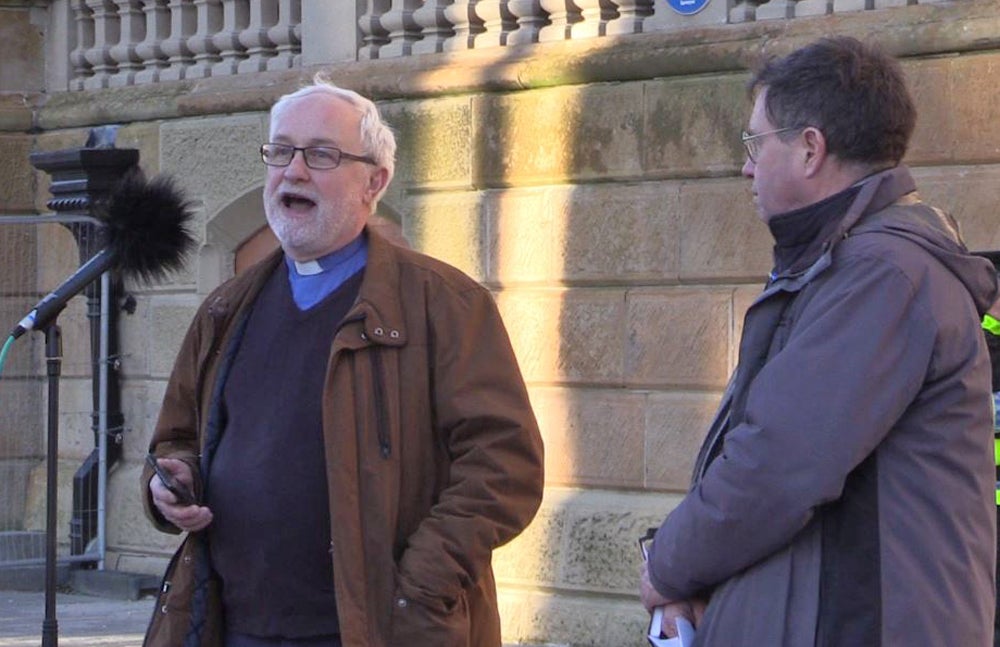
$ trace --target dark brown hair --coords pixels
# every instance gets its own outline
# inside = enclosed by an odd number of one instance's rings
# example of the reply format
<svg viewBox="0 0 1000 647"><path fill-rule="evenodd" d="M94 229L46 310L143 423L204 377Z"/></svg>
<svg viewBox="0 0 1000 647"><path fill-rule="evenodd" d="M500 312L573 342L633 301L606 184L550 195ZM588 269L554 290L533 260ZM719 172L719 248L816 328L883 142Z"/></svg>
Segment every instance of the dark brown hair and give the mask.
<svg viewBox="0 0 1000 647"><path fill-rule="evenodd" d="M832 37L822 39L781 58L768 59L756 70L748 85L751 95L766 89L765 107L767 115L775 128L815 127L824 134L828 152L845 161L873 165L897 165L906 152L916 121L916 111L899 62L874 45L863 43L851 37Z"/></svg>

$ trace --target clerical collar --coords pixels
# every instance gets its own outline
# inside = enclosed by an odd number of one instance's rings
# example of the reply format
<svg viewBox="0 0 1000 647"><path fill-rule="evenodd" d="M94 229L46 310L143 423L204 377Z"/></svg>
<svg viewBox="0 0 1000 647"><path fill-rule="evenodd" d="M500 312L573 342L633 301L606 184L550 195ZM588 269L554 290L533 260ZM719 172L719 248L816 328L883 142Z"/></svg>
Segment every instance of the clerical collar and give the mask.
<svg viewBox="0 0 1000 647"><path fill-rule="evenodd" d="M301 262L285 257L290 285L295 302L301 310L306 310L316 305L364 267L367 261L367 239L362 233L349 244L326 255L310 261Z"/></svg>

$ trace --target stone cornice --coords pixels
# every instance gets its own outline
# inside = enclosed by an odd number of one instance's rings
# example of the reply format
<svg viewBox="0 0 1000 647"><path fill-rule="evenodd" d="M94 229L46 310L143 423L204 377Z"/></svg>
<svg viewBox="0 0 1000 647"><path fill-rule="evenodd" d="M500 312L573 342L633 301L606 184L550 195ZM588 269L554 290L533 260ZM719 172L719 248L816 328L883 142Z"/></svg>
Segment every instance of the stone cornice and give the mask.
<svg viewBox="0 0 1000 647"><path fill-rule="evenodd" d="M509 91L585 83L630 81L662 77L742 71L761 54L784 52L823 35L845 34L874 39L895 55L905 58L973 52L1000 48L1000 0L958 0L950 3L909 6L789 20L777 20L685 30L475 50L370 61L318 65L300 69L79 92L60 92L35 98L31 126L36 132L72 127L267 110L277 97L300 86L321 69L339 84L379 100L428 97L483 91ZM22 123L23 119L0 121L0 131Z"/></svg>

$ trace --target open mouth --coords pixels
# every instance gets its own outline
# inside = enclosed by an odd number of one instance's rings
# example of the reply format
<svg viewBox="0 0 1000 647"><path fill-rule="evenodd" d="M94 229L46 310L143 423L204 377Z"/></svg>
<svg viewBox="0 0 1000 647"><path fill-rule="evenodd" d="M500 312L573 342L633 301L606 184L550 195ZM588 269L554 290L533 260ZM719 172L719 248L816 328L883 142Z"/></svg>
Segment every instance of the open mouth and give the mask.
<svg viewBox="0 0 1000 647"><path fill-rule="evenodd" d="M307 197L297 194L287 193L282 195L281 200L282 205L287 209L295 211L305 211L311 209L316 206L316 202Z"/></svg>

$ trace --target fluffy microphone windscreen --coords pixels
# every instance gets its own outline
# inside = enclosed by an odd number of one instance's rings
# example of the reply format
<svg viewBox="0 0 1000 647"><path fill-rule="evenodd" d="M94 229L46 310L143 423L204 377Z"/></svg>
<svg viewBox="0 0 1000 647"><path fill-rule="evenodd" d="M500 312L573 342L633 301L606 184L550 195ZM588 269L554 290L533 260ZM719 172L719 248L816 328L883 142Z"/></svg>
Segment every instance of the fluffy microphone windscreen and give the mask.
<svg viewBox="0 0 1000 647"><path fill-rule="evenodd" d="M137 278L148 284L165 279L168 274L182 268L186 255L196 243L188 227L194 215L190 204L171 177L160 175L148 180L138 167L127 173L102 204L98 205L97 212L107 223L106 244L115 259L114 267L130 277Z"/></svg>

